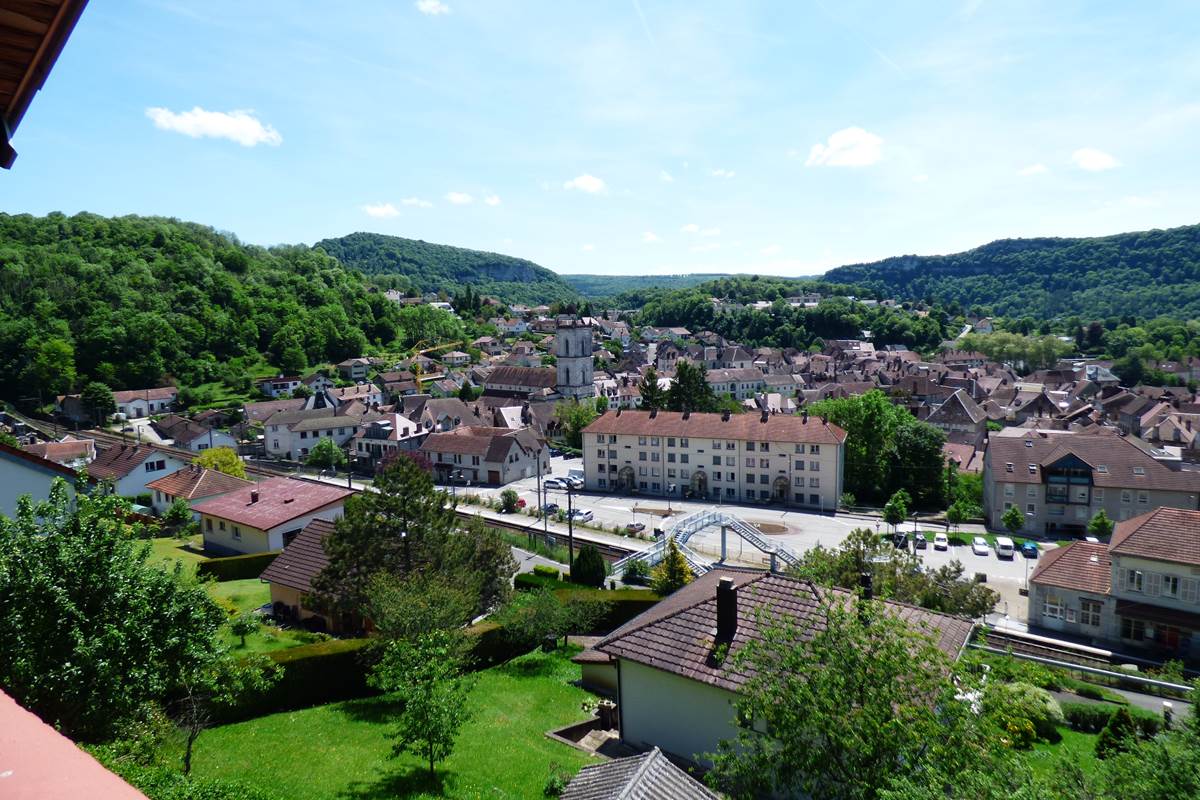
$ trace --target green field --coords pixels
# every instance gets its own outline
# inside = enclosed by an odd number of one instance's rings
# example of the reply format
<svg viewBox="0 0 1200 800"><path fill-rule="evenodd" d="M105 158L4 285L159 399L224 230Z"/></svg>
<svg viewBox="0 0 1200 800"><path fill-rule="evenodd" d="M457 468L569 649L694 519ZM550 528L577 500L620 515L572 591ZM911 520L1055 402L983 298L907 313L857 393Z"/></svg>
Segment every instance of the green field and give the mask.
<svg viewBox="0 0 1200 800"><path fill-rule="evenodd" d="M1064 758L1076 765L1086 774L1092 776L1100 765L1094 753L1095 745L1099 735L1074 731L1065 726L1060 726L1059 731L1062 736L1061 742L1053 743L1037 742L1026 755L1027 762L1034 773L1042 777L1051 777L1057 770L1060 759Z"/></svg>
<svg viewBox="0 0 1200 800"><path fill-rule="evenodd" d="M324 637L299 629L285 629L270 625L262 625L258 631L247 636L244 649L240 637L235 636L226 628L219 633L222 641L233 649L234 653L265 653L320 641ZM209 583L207 587L210 595L231 617L249 612L271 601L269 586L256 578Z"/></svg>
<svg viewBox="0 0 1200 800"><path fill-rule="evenodd" d="M570 683L579 678L580 668L568 660L578 650L564 650L553 653L532 653L480 673L470 698L475 715L462 731L452 758L438 765L436 782L430 782L425 763L409 754L390 759L389 720L395 711L387 696L350 701L272 715L205 731L197 741L194 768L197 775L233 779L270 791L280 798L380 798L389 797L514 798L540 797L553 764L573 772L592 760L584 753L544 737L546 731L586 718L579 705L589 694Z"/></svg>
<svg viewBox="0 0 1200 800"><path fill-rule="evenodd" d="M150 562L170 564L177 561L183 564L185 572L189 574L194 574L196 565L208 558L186 547L189 545L196 550L200 549L202 536L194 536L189 540L183 540L168 536L151 539L151 547Z"/></svg>

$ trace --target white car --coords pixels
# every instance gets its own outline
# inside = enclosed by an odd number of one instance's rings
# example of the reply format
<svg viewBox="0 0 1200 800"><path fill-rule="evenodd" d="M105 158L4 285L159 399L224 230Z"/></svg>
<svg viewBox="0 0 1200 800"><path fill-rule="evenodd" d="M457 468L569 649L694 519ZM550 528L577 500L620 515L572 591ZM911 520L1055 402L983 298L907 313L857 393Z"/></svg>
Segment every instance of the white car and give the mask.
<svg viewBox="0 0 1200 800"><path fill-rule="evenodd" d="M974 554L986 556L990 554L990 547L986 539L981 536L974 536L972 543L972 550Z"/></svg>
<svg viewBox="0 0 1200 800"><path fill-rule="evenodd" d="M565 479L552 477L544 480L542 485L547 489L557 489L562 490L568 488Z"/></svg>
<svg viewBox="0 0 1200 800"><path fill-rule="evenodd" d="M567 478L563 479L572 490L582 490L585 484L583 479L569 475Z"/></svg>
<svg viewBox="0 0 1200 800"><path fill-rule="evenodd" d="M586 522L593 520L593 511L582 509L572 509L571 515L575 521Z"/></svg>
<svg viewBox="0 0 1200 800"><path fill-rule="evenodd" d="M949 545L948 536L944 533L936 533L933 544L935 550L947 550Z"/></svg>

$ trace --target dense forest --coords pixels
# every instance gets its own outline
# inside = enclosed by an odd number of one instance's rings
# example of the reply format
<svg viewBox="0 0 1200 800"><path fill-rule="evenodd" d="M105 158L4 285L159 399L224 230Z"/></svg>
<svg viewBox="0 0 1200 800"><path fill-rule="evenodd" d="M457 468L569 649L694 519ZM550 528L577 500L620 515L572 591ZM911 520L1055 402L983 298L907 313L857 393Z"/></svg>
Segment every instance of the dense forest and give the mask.
<svg viewBox="0 0 1200 800"><path fill-rule="evenodd" d="M607 305L607 300L627 292L639 292L652 289L673 290L692 288L719 278L734 277L728 274L718 273L705 274L699 273L675 275L608 275L586 274L564 274L560 277L581 295L590 300L603 301Z"/></svg>
<svg viewBox="0 0 1200 800"><path fill-rule="evenodd" d="M337 238L319 241L314 245L346 265L369 275L377 285L420 293L437 291L451 296L466 285L471 285L477 293L494 296L506 302L534 304L578 299L578 295L559 275L530 261L498 254L379 234L360 232Z"/></svg>
<svg viewBox="0 0 1200 800"><path fill-rule="evenodd" d="M1186 318L1200 317L1200 224L1165 230L1155 230L1091 238L1049 238L1001 240L961 253L943 256L900 256L873 263L840 267L825 274L828 280L859 284L885 296L953 304L968 309L978 305L999 316L1031 316L1044 319L1074 315L1097 319L1134 312L1145 317L1164 315Z"/></svg>
<svg viewBox="0 0 1200 800"><path fill-rule="evenodd" d="M264 353L272 364L291 370L362 354L369 342L383 344L405 338L400 308L321 250L301 246L253 247L205 226L157 217L106 218L87 213L69 217L57 213L44 217L0 214L0 373L6 377L1 392L8 399L42 403L95 379L117 388L143 388L171 380L187 386L218 379L231 363L257 361Z"/></svg>

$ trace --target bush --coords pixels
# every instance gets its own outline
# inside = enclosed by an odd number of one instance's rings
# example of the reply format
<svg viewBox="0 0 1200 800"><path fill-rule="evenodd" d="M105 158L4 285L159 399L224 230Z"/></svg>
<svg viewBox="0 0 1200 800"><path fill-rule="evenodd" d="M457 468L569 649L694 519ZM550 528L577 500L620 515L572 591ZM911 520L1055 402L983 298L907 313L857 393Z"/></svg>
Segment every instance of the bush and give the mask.
<svg viewBox="0 0 1200 800"><path fill-rule="evenodd" d="M280 551L270 551L268 552L226 557L215 558L200 562L197 566L197 576L202 577L213 576L218 582L258 578L271 562L278 556Z"/></svg>
<svg viewBox="0 0 1200 800"><path fill-rule="evenodd" d="M1085 733L1099 733L1105 728L1117 707L1110 704L1065 702L1060 705L1067 725L1073 730ZM1138 708L1130 707L1127 710L1140 735L1146 738L1156 735L1162 729L1162 718L1153 712Z"/></svg>
<svg viewBox="0 0 1200 800"><path fill-rule="evenodd" d="M360 639L334 639L273 652L266 655L282 668L279 679L266 690L248 696L232 708L214 707L215 721L222 723L241 720L281 711L297 709L375 694L366 681L369 670L363 651L374 640Z"/></svg>
<svg viewBox="0 0 1200 800"><path fill-rule="evenodd" d="M518 574L514 579L514 588L518 591L532 591L545 588L549 589L572 588L573 585L557 578L535 572Z"/></svg>
<svg viewBox="0 0 1200 800"><path fill-rule="evenodd" d="M192 521L193 517L193 512L188 502L181 498L177 498L168 507L163 514L163 522L172 526L182 526Z"/></svg>
<svg viewBox="0 0 1200 800"><path fill-rule="evenodd" d="M596 588L603 586L607 572L605 563L598 549L593 544L584 544L577 555L572 569L571 580L575 583Z"/></svg>
<svg viewBox="0 0 1200 800"><path fill-rule="evenodd" d="M1130 749L1135 743L1139 733L1138 729L1128 709L1124 707L1118 707L1112 714L1104 727L1101 731L1095 747L1095 754L1098 759L1104 759Z"/></svg>
<svg viewBox="0 0 1200 800"><path fill-rule="evenodd" d="M637 559L628 563L624 570L623 582L633 585L645 585L649 580L651 574L651 570L649 566L644 560Z"/></svg>
<svg viewBox="0 0 1200 800"><path fill-rule="evenodd" d="M513 513L518 510L519 496L517 492L510 488L502 491L500 495L500 509L505 513Z"/></svg>
<svg viewBox="0 0 1200 800"><path fill-rule="evenodd" d="M1061 738L1057 729L1066 720L1058 703L1046 690L1025 682L1012 683L994 683L990 685L984 699L984 711L997 720L1002 729L1014 731L1014 724L1026 719L1032 726L1036 739L1053 742ZM1017 725L1022 731L1024 726Z"/></svg>
<svg viewBox="0 0 1200 800"><path fill-rule="evenodd" d="M536 575L556 580L560 579L560 571L556 568L546 565L534 565L532 572Z"/></svg>

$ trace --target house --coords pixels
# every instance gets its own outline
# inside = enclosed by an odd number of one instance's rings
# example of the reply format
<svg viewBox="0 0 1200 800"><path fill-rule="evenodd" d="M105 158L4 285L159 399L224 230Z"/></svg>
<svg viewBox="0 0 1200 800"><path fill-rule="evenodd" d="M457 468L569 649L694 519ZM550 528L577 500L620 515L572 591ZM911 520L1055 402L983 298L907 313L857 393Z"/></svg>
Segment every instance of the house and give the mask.
<svg viewBox="0 0 1200 800"><path fill-rule="evenodd" d="M253 482L214 470L191 464L170 474L150 482L146 486L147 491L153 492L151 504L157 514L163 514L176 499L183 499L191 505L212 497L253 485Z"/></svg>
<svg viewBox="0 0 1200 800"><path fill-rule="evenodd" d="M484 381L484 391L491 393L510 393L514 395L528 395L536 393L552 391L557 383L557 373L554 367L519 367L503 365L495 367Z"/></svg>
<svg viewBox="0 0 1200 800"><path fill-rule="evenodd" d="M45 501L49 496L51 485L56 478L63 478L67 483L69 492L73 497L77 476L75 470L56 462L19 448L0 442L0 515L11 517L15 515L20 497L27 494L34 502Z"/></svg>
<svg viewBox="0 0 1200 800"><path fill-rule="evenodd" d="M272 378L263 378L256 381L256 385L261 393L272 398L288 397L296 388L302 384L302 378L298 376L285 376L281 374Z"/></svg>
<svg viewBox="0 0 1200 800"><path fill-rule="evenodd" d="M489 356L497 356L502 355L504 351L503 344L492 336L481 336L474 340L471 345Z"/></svg>
<svg viewBox="0 0 1200 800"><path fill-rule="evenodd" d="M419 424L399 414L389 413L365 423L352 435L349 446L350 453L359 466L371 469L380 461L400 451L409 451L417 449L426 437L427 431Z"/></svg>
<svg viewBox="0 0 1200 800"><path fill-rule="evenodd" d="M1144 650L1158 658L1173 658L1200 663L1200 511L1160 508L1117 524L1110 543L1078 542L1047 552L1030 578L1029 625L1086 638L1097 645L1120 650Z"/></svg>
<svg viewBox="0 0 1200 800"><path fill-rule="evenodd" d="M495 326L500 333L507 336L518 335L528 332L529 326L527 322L522 319L512 318L506 319L497 317L489 320L489 324Z"/></svg>
<svg viewBox="0 0 1200 800"><path fill-rule="evenodd" d="M711 570L602 639L593 649L610 656L616 664L620 739L636 749L655 747L681 758L704 762L704 754L718 751L718 742L735 738L737 730L735 702L750 674L728 668L728 659L752 641L764 640L760 622L767 614L801 627L820 625L819 613L824 600L854 603L854 594L838 589L824 589L800 579L776 573L744 571L728 568ZM969 620L888 601L883 607L929 637L952 659L957 658L971 635L973 623ZM718 647L725 651L725 663L712 657Z"/></svg>
<svg viewBox="0 0 1200 800"><path fill-rule="evenodd" d="M42 442L24 445L22 449L32 454L76 470L85 466L93 460L96 454L94 441L90 439L66 437L62 440L55 442Z"/></svg>
<svg viewBox="0 0 1200 800"><path fill-rule="evenodd" d="M994 332L994 327L992 319L986 317L979 320L972 325L973 332L979 334L990 334Z"/></svg>
<svg viewBox="0 0 1200 800"><path fill-rule="evenodd" d="M332 408L322 408L293 411L281 411L268 418L264 424L264 448L267 455L288 460L303 460L317 442L323 438L330 438L339 446L343 446L363 422L378 417L378 412L357 414L342 413Z"/></svg>
<svg viewBox="0 0 1200 800"><path fill-rule="evenodd" d="M385 392L373 383L365 382L353 385L329 390L338 405L356 400L366 405L375 405L382 404L385 400Z"/></svg>
<svg viewBox="0 0 1200 800"><path fill-rule="evenodd" d="M748 398L752 398L765 387L764 376L761 370L751 367L744 368L716 369L708 371L706 377L708 383L717 396L731 395L735 400L744 400Z"/></svg>
<svg viewBox="0 0 1200 800"><path fill-rule="evenodd" d="M975 447L982 447L987 434L987 414L964 390L959 389L938 405L924 421L937 427L945 433L947 441L964 444L969 444Z"/></svg>
<svg viewBox="0 0 1200 800"><path fill-rule="evenodd" d="M204 426L178 415L171 414L152 423L151 426L160 437L171 441L174 447L194 452L198 452L215 447L224 447L236 450L238 446L237 440L227 432Z"/></svg>
<svg viewBox="0 0 1200 800"><path fill-rule="evenodd" d="M444 365L454 367L458 367L470 364L471 358L467 353L455 350L444 354L441 360Z"/></svg>
<svg viewBox="0 0 1200 800"><path fill-rule="evenodd" d="M325 614L312 606L313 581L329 563L323 544L325 538L334 531L335 522L318 518L309 522L268 566L260 576L260 580L268 584L274 614L301 622L315 618L333 633L352 632L361 627L357 621Z"/></svg>
<svg viewBox="0 0 1200 800"><path fill-rule="evenodd" d="M846 431L824 420L806 415L792 416L767 412L742 414L619 410L606 412L583 430L584 483L589 491L685 496L726 502L779 503L833 512L842 493Z"/></svg>
<svg viewBox="0 0 1200 800"><path fill-rule="evenodd" d="M173 409L177 399L178 391L175 386L147 389L119 391L113 392L113 398L116 409L116 414L127 419L143 418L148 416L167 413Z"/></svg>
<svg viewBox="0 0 1200 800"><path fill-rule="evenodd" d="M283 549L312 519L334 520L341 516L345 500L353 494L353 490L318 482L279 477L234 490L196 504L193 509L200 515L205 551L228 555L264 552Z"/></svg>
<svg viewBox="0 0 1200 800"><path fill-rule="evenodd" d="M1012 431L1020 435L991 435L984 458L984 516L990 527L1003 529L1002 517L1006 510L1016 505L1025 515L1024 531L1053 535L1083 533L1089 520L1102 509L1112 520L1123 521L1159 507L1194 509L1200 507L1200 472L1187 471L1165 451L1153 449L1133 437L1118 436L1112 429L1096 427L1075 433L1047 430Z"/></svg>
<svg viewBox="0 0 1200 800"><path fill-rule="evenodd" d="M648 800L718 800L718 796L667 758L659 748L655 747L643 754L608 760L601 763L584 766L559 795L560 800L632 800L639 797Z"/></svg>
<svg viewBox="0 0 1200 800"><path fill-rule="evenodd" d="M155 480L178 470L189 463L181 458L150 445L136 444L123 444L101 449L88 468L88 474L98 480L112 483L115 494L124 497L132 498L147 494L147 484Z"/></svg>
<svg viewBox="0 0 1200 800"><path fill-rule="evenodd" d="M502 485L535 475L540 463L544 475L550 471L549 458L541 458L545 442L530 428L515 430L497 427L463 426L449 432L430 434L419 449L430 458L439 481L453 485L479 484Z"/></svg>
<svg viewBox="0 0 1200 800"><path fill-rule="evenodd" d="M372 364L369 359L362 357L356 358L349 358L337 364L336 367L341 377L346 380L357 381L365 380Z"/></svg>

